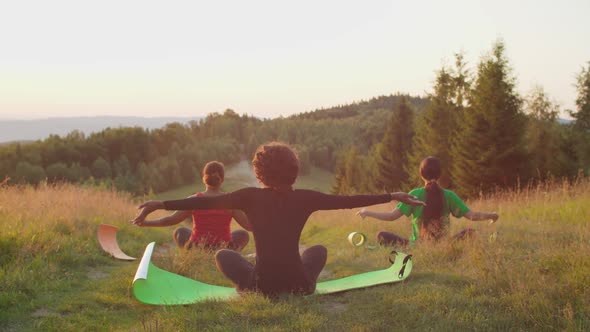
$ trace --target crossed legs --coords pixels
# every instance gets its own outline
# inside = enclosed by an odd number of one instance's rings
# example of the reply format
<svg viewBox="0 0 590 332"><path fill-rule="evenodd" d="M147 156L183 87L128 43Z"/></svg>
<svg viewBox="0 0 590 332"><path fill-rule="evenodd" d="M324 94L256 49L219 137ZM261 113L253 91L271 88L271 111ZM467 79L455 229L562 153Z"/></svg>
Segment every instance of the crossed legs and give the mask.
<svg viewBox="0 0 590 332"><path fill-rule="evenodd" d="M227 244L228 249L229 248L237 251L241 251L249 242L249 235L247 231L243 230L236 230L231 233L232 240ZM190 247L190 238L192 231L188 228L184 227L180 227L175 229L173 233L173 238L178 247L183 248Z"/></svg>
<svg viewBox="0 0 590 332"><path fill-rule="evenodd" d="M215 253L215 259L218 270L222 272L226 277L232 281L238 291L252 290L255 286L254 279L254 265L245 259L242 255L235 251L228 249L221 249Z"/></svg>
<svg viewBox="0 0 590 332"><path fill-rule="evenodd" d="M408 240L393 233L382 231L377 233L377 237L379 244L389 246L400 245L404 246L409 244L409 240ZM467 228L452 236L452 240L462 240L470 238L475 236L475 230L471 228Z"/></svg>
<svg viewBox="0 0 590 332"><path fill-rule="evenodd" d="M255 286L254 281L254 265L245 259L242 255L235 251L228 249L221 249L215 253L215 259L217 267L226 277L232 281L238 291L252 290ZM327 249L323 246L317 245L307 249L302 253L301 258L305 272L313 283L314 288L307 291L311 294L315 289L315 284L320 273L325 265L327 257Z"/></svg>
<svg viewBox="0 0 590 332"><path fill-rule="evenodd" d="M326 263L327 257L327 248L321 245L316 245L307 249L302 253L301 258L305 271L308 277L314 284L314 289L310 291L313 292L315 289L315 284L319 275L321 271L324 267Z"/></svg>
<svg viewBox="0 0 590 332"><path fill-rule="evenodd" d="M377 235L378 243L381 245L388 246L392 246L399 245L404 246L409 244L409 240L406 239L393 233L383 231L379 231Z"/></svg>

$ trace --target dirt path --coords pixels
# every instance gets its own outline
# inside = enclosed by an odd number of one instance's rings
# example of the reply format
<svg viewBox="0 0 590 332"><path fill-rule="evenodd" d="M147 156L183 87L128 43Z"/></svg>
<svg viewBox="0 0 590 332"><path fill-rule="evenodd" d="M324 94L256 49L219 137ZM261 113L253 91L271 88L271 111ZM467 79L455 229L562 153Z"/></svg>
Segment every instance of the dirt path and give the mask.
<svg viewBox="0 0 590 332"><path fill-rule="evenodd" d="M230 180L234 183L239 186L245 187L254 186L258 186L258 182L253 172L250 162L247 160L242 160L238 163L227 167L225 176L226 180Z"/></svg>

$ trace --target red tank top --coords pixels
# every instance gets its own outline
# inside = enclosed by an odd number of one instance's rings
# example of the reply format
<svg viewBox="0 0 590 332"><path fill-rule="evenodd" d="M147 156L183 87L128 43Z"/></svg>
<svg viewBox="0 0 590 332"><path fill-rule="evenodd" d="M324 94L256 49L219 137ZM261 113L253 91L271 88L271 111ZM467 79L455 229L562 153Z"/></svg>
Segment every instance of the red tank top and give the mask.
<svg viewBox="0 0 590 332"><path fill-rule="evenodd" d="M212 245L223 243L227 243L231 241L230 223L233 215L232 210L217 210L210 209L206 210L192 210L193 226L190 241L196 243L202 243ZM197 193L197 198L204 195L201 193Z"/></svg>

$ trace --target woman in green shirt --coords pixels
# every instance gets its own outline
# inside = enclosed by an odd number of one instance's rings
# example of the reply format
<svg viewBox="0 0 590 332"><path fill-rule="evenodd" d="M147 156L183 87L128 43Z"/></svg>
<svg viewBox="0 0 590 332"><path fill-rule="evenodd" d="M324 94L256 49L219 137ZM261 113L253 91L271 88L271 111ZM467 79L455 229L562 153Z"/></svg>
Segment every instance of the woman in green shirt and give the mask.
<svg viewBox="0 0 590 332"><path fill-rule="evenodd" d="M458 218L464 217L473 221L489 220L493 223L497 221L500 216L496 213L481 212L470 210L454 192L442 188L438 183L441 173L441 164L439 159L434 157L428 157L420 163L420 174L425 183L424 187L412 190L409 194L414 196L421 200L426 202L426 206L411 206L400 202L396 208L389 212L380 212L370 211L364 208L357 213L361 218L370 217L386 221L395 221L403 215L408 216L412 215L412 235L409 240L395 234L383 231L379 232L377 236L380 244L389 245L399 244L404 245L415 241L419 238L426 239L438 240L447 234L450 226L449 213ZM474 233L474 229L468 228L452 236L458 240Z"/></svg>

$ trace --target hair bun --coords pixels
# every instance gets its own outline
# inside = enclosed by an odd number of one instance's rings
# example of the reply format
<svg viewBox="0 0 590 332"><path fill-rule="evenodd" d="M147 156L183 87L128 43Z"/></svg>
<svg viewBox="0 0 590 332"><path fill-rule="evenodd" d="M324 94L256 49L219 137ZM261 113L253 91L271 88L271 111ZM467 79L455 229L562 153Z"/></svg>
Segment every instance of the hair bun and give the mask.
<svg viewBox="0 0 590 332"><path fill-rule="evenodd" d="M224 167L223 163L216 161L209 161L204 167L202 173L202 178L204 183L210 186L216 186L220 185L223 181L224 177Z"/></svg>

